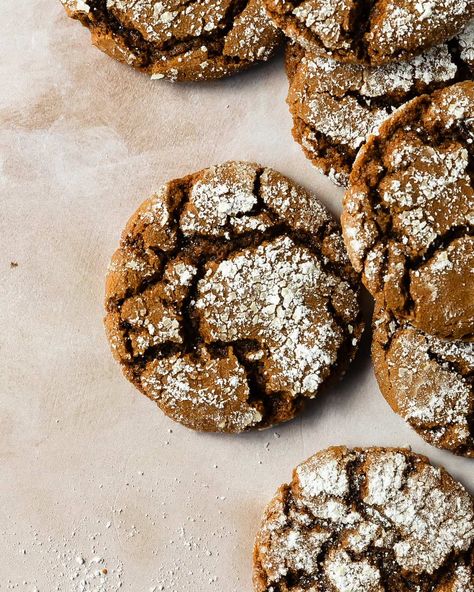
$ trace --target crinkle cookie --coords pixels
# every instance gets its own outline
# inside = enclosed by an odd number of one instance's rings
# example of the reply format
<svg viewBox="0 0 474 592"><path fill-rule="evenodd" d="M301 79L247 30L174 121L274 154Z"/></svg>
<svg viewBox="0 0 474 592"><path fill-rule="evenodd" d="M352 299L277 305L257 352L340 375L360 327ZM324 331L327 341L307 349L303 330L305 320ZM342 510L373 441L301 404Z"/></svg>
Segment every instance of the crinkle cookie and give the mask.
<svg viewBox="0 0 474 592"><path fill-rule="evenodd" d="M374 67L340 63L330 58L313 56L298 46L290 44L286 52L287 70L290 84L287 101L293 118L293 136L302 147L307 157L338 185L346 186L353 163L358 151L370 133L376 133L380 124L396 109L416 96L462 80L471 79L474 68L474 26L449 43L432 48L406 62Z"/></svg>
<svg viewBox="0 0 474 592"><path fill-rule="evenodd" d="M470 340L474 337L474 183L474 85L473 81L460 83L415 99L400 109L381 125L378 136L371 136L356 159L345 198L342 218L343 232L349 255L356 270L363 272L363 281L373 296L381 299L381 306L392 312L397 319L410 321L416 328L442 338Z"/></svg>
<svg viewBox="0 0 474 592"><path fill-rule="evenodd" d="M236 73L255 63L268 60L278 47L283 37L267 16L261 0L205 0L199 1L173 0L61 0L69 15L90 29L93 43L110 56L143 71L155 79L166 78L175 81L189 81L215 79Z"/></svg>
<svg viewBox="0 0 474 592"><path fill-rule="evenodd" d="M259 592L474 592L474 502L472 496L443 469L432 466L427 458L404 449L388 448L357 448L333 447L316 454L295 468L291 483L280 488L265 511L254 549L254 588Z"/></svg>
<svg viewBox="0 0 474 592"><path fill-rule="evenodd" d="M340 376L354 356L362 330L358 299L358 279L347 258L339 226L316 197L271 169L244 162L229 162L167 183L132 216L123 233L121 243L112 260L106 286L106 328L114 356L120 363L127 378L174 420L196 430L234 432L266 427L293 418L329 379Z"/></svg>
<svg viewBox="0 0 474 592"><path fill-rule="evenodd" d="M346 63L358 63L371 66L407 60L430 48L450 40L464 29L474 17L474 2L470 0L369 0L263 0L269 15L290 39L312 53Z"/></svg>
<svg viewBox="0 0 474 592"><path fill-rule="evenodd" d="M429 443L457 454L474 458L474 342L469 342L439 339L417 329L408 323L400 323L391 315L379 307L374 314L372 351L375 373L382 393L395 412L399 414Z"/></svg>

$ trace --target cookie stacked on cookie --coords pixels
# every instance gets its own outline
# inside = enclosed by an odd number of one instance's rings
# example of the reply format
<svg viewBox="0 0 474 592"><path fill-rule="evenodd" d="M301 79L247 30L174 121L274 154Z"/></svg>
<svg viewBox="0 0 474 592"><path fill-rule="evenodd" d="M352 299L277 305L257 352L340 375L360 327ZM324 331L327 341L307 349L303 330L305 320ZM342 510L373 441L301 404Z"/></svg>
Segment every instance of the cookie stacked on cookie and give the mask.
<svg viewBox="0 0 474 592"><path fill-rule="evenodd" d="M356 270L361 272L363 282L376 301L373 350L375 369L381 390L391 405L431 444L468 456L474 457L474 131L474 81L457 84L412 100L382 124L376 136L371 136L356 158L345 199L342 220L344 237L350 258Z"/></svg>
<svg viewBox="0 0 474 592"><path fill-rule="evenodd" d="M289 91L287 100L293 119L293 135L311 161L337 185L347 186L351 169L358 151L365 141L391 113L410 99L460 81L471 79L474 69L474 4L468 0L447 0L394 2L378 0L368 3L361 0L346 0L342 2L315 0L300 2L265 0L269 14L290 38L286 56Z"/></svg>

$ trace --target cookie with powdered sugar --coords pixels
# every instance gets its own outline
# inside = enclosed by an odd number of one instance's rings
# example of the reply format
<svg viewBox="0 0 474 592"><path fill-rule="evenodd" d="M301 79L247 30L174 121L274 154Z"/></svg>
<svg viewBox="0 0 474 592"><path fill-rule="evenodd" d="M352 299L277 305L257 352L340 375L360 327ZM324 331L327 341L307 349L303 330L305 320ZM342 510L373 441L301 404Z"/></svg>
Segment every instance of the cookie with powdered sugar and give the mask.
<svg viewBox="0 0 474 592"><path fill-rule="evenodd" d="M338 224L316 197L275 171L249 163L231 161L167 183L133 215L125 229L120 246L113 257L107 279L105 323L112 350L128 379L173 419L195 430L233 432L266 427L293 418L326 382L341 375L354 356L363 327L358 304L358 278L349 263Z"/></svg>
<svg viewBox="0 0 474 592"><path fill-rule="evenodd" d="M345 196L342 218L343 232L349 255L356 270L362 272L363 281L373 296L380 300L380 305L400 320L408 321L418 329L441 338L471 340L474 336L474 185L473 170L474 148L474 81L456 84L429 95L418 97L400 109L383 123L377 136L371 136L359 153L350 177L349 188Z"/></svg>
<svg viewBox="0 0 474 592"><path fill-rule="evenodd" d="M312 53L346 63L357 63L372 66L407 60L430 48L450 40L462 31L474 17L474 3L470 0L369 0L274 0L263 0L269 15L290 39Z"/></svg>
<svg viewBox="0 0 474 592"><path fill-rule="evenodd" d="M206 0L202 1L170 0L61 0L68 14L90 29L93 43L100 49L112 57L143 71L155 79L166 78L173 81L192 81L214 79L236 73L255 63L269 60L284 38L267 16L261 0L251 0L244 2L237 0Z"/></svg>
<svg viewBox="0 0 474 592"><path fill-rule="evenodd" d="M406 62L402 62L375 67L341 63L327 57L313 56L295 44L289 44L286 59L289 82L288 104L293 118L293 136L302 147L306 155L323 173L328 175L337 185L346 186L357 153L369 134L376 133L379 125L394 111L404 103L421 94L426 93L456 82L472 78L474 67L474 27L472 26L461 35L448 43L430 49Z"/></svg>
<svg viewBox="0 0 474 592"><path fill-rule="evenodd" d="M372 345L372 353L376 377L383 395L396 413L402 416L414 430L429 443L457 454L474 458L474 342L469 342L439 339L417 329L408 323L400 323L387 311L376 306L373 325L374 329Z"/></svg>
<svg viewBox="0 0 474 592"><path fill-rule="evenodd" d="M389 448L359 448L333 447L316 454L294 469L292 482L282 486L265 510L254 548L254 585L256 592L474 592L474 501L471 495L443 469L432 466L427 458L405 449Z"/></svg>

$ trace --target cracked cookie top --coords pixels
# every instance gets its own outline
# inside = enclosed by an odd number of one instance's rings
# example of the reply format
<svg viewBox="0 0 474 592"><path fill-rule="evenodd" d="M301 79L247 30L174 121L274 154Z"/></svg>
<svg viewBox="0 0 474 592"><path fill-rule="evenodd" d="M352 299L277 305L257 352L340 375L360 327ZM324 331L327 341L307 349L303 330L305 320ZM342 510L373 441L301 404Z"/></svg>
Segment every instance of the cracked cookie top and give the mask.
<svg viewBox="0 0 474 592"><path fill-rule="evenodd" d="M382 299L381 305L400 319L409 321L416 327L430 334L445 338L470 340L474 335L474 168L474 82L463 82L415 99L400 109L382 124L377 136L371 136L356 159L345 198L342 219L344 239L355 270L363 272L363 281L374 297Z"/></svg>
<svg viewBox="0 0 474 592"><path fill-rule="evenodd" d="M430 49L408 61L373 67L354 64L344 64L327 57L314 56L292 43L288 47L286 56L288 77L290 85L287 101L293 118L293 136L302 147L307 157L338 185L346 186L357 153L369 134L376 132L380 124L397 108L407 101L423 93L431 92L452 83L472 78L474 67L474 27L471 27L460 36L447 43Z"/></svg>
<svg viewBox="0 0 474 592"><path fill-rule="evenodd" d="M323 384L344 371L356 351L362 328L358 302L358 279L348 260L339 227L317 198L271 169L244 162L229 162L166 184L133 215L123 234L120 247L114 254L107 279L105 324L114 355L129 379L175 420L197 430L238 432L272 425L296 416L307 400L315 397Z"/></svg>
<svg viewBox="0 0 474 592"><path fill-rule="evenodd" d="M333 447L316 454L295 469L291 483L281 487L265 511L254 549L254 583L256 592L359 592L363 590L370 592L474 592L474 502L468 492L443 469L433 467L427 458L404 449L386 448L349 449L344 447Z"/></svg>
<svg viewBox="0 0 474 592"><path fill-rule="evenodd" d="M213 79L232 74L246 68L256 62L267 60L274 52L282 40L282 35L272 23L266 13L261 0L207 0L201 1L171 0L61 0L70 16L79 20L91 30L93 43L110 56L147 73L153 78L165 78L175 81L184 81Z"/></svg>
<svg viewBox="0 0 474 592"><path fill-rule="evenodd" d="M375 372L381 391L395 412L401 415L426 441L435 446L449 450L457 454L474 458L474 342L469 342L439 339L417 329L408 323L399 323L390 313L377 306L374 314L372 350Z"/></svg>
<svg viewBox="0 0 474 592"><path fill-rule="evenodd" d="M474 17L474 3L469 0L268 0L263 0L270 16L292 41L297 42L307 50L324 57L331 57L340 62L378 65L407 60L429 48L444 43L462 31Z"/></svg>

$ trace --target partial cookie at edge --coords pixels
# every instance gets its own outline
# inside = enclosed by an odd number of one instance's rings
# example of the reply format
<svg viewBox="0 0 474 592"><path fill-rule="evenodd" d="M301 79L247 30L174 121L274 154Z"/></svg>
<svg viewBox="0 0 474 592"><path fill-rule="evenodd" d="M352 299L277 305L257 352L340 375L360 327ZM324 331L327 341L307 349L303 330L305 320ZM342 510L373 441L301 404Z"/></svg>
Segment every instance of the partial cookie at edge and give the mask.
<svg viewBox="0 0 474 592"><path fill-rule="evenodd" d="M331 57L339 62L356 63L372 66L407 60L431 47L444 43L460 33L474 17L474 4L469 0L436 0L426 3L415 0L394 1L390 0L375 0L368 5L364 0L307 0L303 1L285 0L264 0L269 15L290 39L314 54L324 57Z"/></svg>
<svg viewBox="0 0 474 592"><path fill-rule="evenodd" d="M173 81L193 81L214 79L234 74L256 63L268 60L282 42L283 36L270 21L260 0L250 0L244 4L235 0L207 0L203 2L186 2L139 0L61 0L69 15L91 30L92 40L96 46L110 56L148 74L153 78L166 78Z"/></svg>
<svg viewBox="0 0 474 592"><path fill-rule="evenodd" d="M410 589L431 592L474 592L474 501L471 495L443 469L432 466L427 458L405 449L389 448L360 448L350 449L340 446L321 451L299 465L294 471L291 483L280 488L265 510L254 548L254 587L257 592L270 592L274 590L324 592L329 589L339 592L366 590L372 592L397 592Z"/></svg>
<svg viewBox="0 0 474 592"><path fill-rule="evenodd" d="M408 323L400 323L386 311L376 306L373 325L372 355L376 377L382 393L395 412L402 416L415 431L430 444L474 459L474 342L442 340L416 329Z"/></svg>

